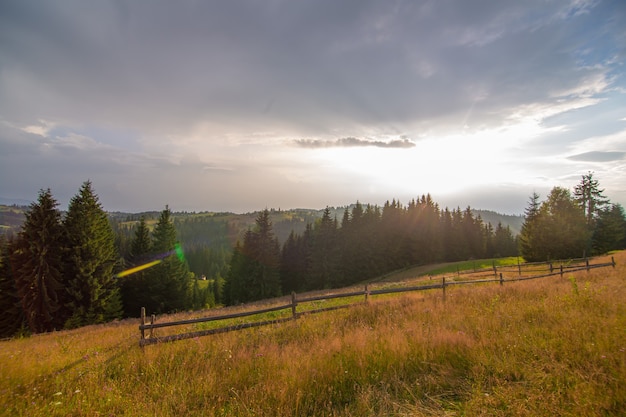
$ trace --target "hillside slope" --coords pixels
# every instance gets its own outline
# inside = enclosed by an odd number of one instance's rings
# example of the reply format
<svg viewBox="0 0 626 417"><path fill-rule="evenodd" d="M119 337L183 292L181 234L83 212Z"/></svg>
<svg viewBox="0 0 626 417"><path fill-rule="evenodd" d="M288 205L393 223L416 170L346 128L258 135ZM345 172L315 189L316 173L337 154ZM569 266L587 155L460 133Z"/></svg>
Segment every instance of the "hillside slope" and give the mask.
<svg viewBox="0 0 626 417"><path fill-rule="evenodd" d="M444 415L539 416L619 416L626 407L626 344L623 337L626 326L626 285L626 252L616 254L617 267L514 283L451 287L444 303L439 291L372 298L368 304L303 318L294 322L172 343L139 348L137 321L126 321L0 343L0 415L59 416L75 415L194 416L277 416L312 415L355 416L371 415L424 416Z"/></svg>

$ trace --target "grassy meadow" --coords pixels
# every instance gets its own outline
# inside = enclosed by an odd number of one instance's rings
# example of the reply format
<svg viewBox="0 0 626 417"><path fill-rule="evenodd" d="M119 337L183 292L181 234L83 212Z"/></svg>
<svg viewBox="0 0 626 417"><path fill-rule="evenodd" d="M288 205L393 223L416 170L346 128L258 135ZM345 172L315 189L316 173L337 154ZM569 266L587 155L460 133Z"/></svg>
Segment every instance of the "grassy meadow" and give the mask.
<svg viewBox="0 0 626 417"><path fill-rule="evenodd" d="M456 416L621 416L626 412L626 252L615 253L616 266L540 279L510 283L455 286L448 288L444 303L441 290L371 298L367 305L302 317L298 321L165 344L139 348L138 319L0 342L0 415L18 416Z"/></svg>

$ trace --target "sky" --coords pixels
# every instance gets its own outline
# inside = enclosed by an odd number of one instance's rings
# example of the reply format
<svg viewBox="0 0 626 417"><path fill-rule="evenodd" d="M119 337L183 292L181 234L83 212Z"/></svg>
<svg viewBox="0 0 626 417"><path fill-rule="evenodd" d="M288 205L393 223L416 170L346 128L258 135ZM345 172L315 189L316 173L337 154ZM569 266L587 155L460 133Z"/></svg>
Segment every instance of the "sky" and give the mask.
<svg viewBox="0 0 626 417"><path fill-rule="evenodd" d="M590 171L610 201L626 206L626 3L622 0L458 0L408 1L266 0L234 1L105 0L91 3L80 0L0 1L0 198L34 202L40 190L49 188L63 210L85 181L90 180L104 210L136 212L169 208L175 211L229 211L240 213L271 208L321 208L361 202L381 205L394 198L403 204L428 192L441 206L482 209L521 215L534 191L543 199L555 185L571 189Z"/></svg>

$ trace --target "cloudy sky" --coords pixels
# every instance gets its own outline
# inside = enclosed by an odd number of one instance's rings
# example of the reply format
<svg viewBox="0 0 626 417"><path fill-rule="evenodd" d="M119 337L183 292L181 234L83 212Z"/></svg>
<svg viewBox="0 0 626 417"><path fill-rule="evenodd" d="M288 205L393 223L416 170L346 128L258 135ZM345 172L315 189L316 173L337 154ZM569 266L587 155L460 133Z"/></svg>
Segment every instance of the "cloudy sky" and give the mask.
<svg viewBox="0 0 626 417"><path fill-rule="evenodd" d="M320 208L360 202L379 204L394 198L403 202L428 192L442 205L489 209L505 213L522 213L533 191L543 198L553 186L573 187L584 173L592 170L611 201L626 205L626 3L622 0L374 1L358 0L153 1L7 0L0 2L0 198L34 200L41 188L50 188L64 210L83 181L90 179L106 211L160 210L168 203L173 210L252 211L266 208Z"/></svg>

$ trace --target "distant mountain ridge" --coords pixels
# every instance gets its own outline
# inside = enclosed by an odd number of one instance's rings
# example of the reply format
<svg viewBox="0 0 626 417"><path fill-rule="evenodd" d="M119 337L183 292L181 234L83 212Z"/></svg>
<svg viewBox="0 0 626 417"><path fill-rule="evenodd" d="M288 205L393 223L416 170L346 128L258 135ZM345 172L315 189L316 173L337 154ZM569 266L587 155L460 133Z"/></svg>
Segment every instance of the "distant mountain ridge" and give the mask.
<svg viewBox="0 0 626 417"><path fill-rule="evenodd" d="M504 228L505 227L509 226L511 231L515 235L519 235L521 231L521 228L524 222L524 216L520 215L511 215L501 214L493 211L487 210L482 210L472 209L473 214L476 216L480 216L484 223L490 223L495 228L500 222Z"/></svg>
<svg viewBox="0 0 626 417"><path fill-rule="evenodd" d="M13 206L29 206L32 202L32 201L21 199L8 198L2 197L0 195L0 205Z"/></svg>
<svg viewBox="0 0 626 417"><path fill-rule="evenodd" d="M286 240L292 230L298 234L302 234L308 223L313 223L323 215L324 209L308 209L299 208L286 210L276 209L270 209L270 218L273 223L275 233L281 244ZM173 212L173 219L180 221L205 216L221 219L235 225L237 229L244 231L254 226L256 218L261 211L238 214L230 212ZM28 208L29 203L25 205L8 204L0 204L0 233L9 232L18 232L24 220L24 213ZM495 228L500 222L503 227L509 227L514 235L519 234L524 220L523 216L501 214L493 211L487 210L472 209L474 216L480 216L485 224L490 223ZM109 216L117 222L131 222L138 221L142 215L149 219L158 217L159 211L149 211L136 213L116 212L108 212ZM354 205L340 207L329 207L332 216L340 222L346 209L350 210Z"/></svg>

